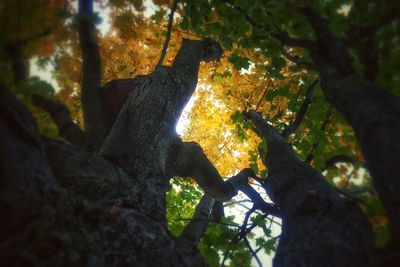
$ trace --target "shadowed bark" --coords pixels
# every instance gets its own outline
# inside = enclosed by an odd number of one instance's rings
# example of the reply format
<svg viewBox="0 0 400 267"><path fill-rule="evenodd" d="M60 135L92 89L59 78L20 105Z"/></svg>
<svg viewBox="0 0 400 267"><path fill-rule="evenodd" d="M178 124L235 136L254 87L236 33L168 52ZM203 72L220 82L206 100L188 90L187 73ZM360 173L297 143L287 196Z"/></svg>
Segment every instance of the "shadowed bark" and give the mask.
<svg viewBox="0 0 400 267"><path fill-rule="evenodd" d="M374 185L388 213L392 241L391 245L395 251L400 247L400 172L397 167L400 160L400 99L359 75L353 70L347 48L338 38L333 35L326 22L312 8L305 8L304 13L317 35L316 46L310 51L321 77L321 86L327 100L335 108L345 117L353 128L365 158L366 166L372 177ZM400 254L397 252L397 261L400 262Z"/></svg>
<svg viewBox="0 0 400 267"><path fill-rule="evenodd" d="M180 64L177 68L158 68L152 75L138 78L138 88L130 94L128 101L117 120L101 152L108 160L79 148L50 139L45 139L46 152L32 119L27 110L2 88L1 123L2 128L1 165L1 202L4 234L0 247L3 263L27 265L37 262L44 266L119 266L123 265L166 266L204 266L203 262L193 243L193 250L181 247L168 232L165 220L165 195L173 171L168 166L175 152L177 136L175 132L175 125L183 108L196 87L199 61L219 58L222 52L218 44L210 40L202 41L185 40L178 56ZM45 193L53 187L61 192L50 199ZM197 62L186 56L198 54ZM13 164L7 164L9 152L12 159ZM37 203L46 203L45 210ZM53 171L62 189L58 185L53 175ZM22 243L28 247L17 248ZM31 227L35 233L32 240ZM50 160L48 164L46 153Z"/></svg>
<svg viewBox="0 0 400 267"><path fill-rule="evenodd" d="M100 93L99 93L101 82L101 65L100 52L97 40L95 24L95 17L93 11L93 0L78 0L78 30L80 43L80 47L82 55L82 73L81 96L82 107L84 119L85 130L94 146L99 145L105 137L106 133L102 116L101 108Z"/></svg>
<svg viewBox="0 0 400 267"><path fill-rule="evenodd" d="M32 95L32 103L36 106L44 110L49 114L59 130L59 134L63 137L68 141L77 146L84 147L88 145L88 141L85 132L81 130L79 126L72 120L70 113L67 107L63 104L57 101L50 100L43 97L39 95Z"/></svg>
<svg viewBox="0 0 400 267"><path fill-rule="evenodd" d="M267 155L262 159L264 164L268 167L269 175L265 183L270 197L280 209L282 216L282 233L273 263L277 266L373 266L373 256L374 240L370 225L366 218L354 202L338 194L336 190L328 184L324 178L306 163L296 158L291 147L279 133L263 119L261 115L253 111L245 112L245 116L253 122L255 132L266 142L268 149Z"/></svg>

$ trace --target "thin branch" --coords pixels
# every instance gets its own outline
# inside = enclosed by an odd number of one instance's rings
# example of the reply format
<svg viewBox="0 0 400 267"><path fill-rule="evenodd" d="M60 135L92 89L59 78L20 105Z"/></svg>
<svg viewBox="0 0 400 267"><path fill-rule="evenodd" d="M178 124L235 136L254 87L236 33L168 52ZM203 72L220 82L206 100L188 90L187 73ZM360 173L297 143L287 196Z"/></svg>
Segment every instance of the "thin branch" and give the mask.
<svg viewBox="0 0 400 267"><path fill-rule="evenodd" d="M308 49L310 49L314 46L314 42L308 39L295 38L291 37L290 37L288 33L282 30L276 30L278 31L271 32L270 35L272 37L281 43L282 45L287 46L296 47L300 47Z"/></svg>
<svg viewBox="0 0 400 267"><path fill-rule="evenodd" d="M272 79L270 79L267 85L267 86L264 91L258 103L257 104L257 105L255 110L257 111L261 104L264 99L265 96L269 88L271 83L272 83Z"/></svg>
<svg viewBox="0 0 400 267"><path fill-rule="evenodd" d="M249 197L256 206L259 209L263 212L267 214L273 215L281 218L281 214L278 208L272 204L265 202L258 192L248 183L248 177L258 178L250 168L241 171L236 175L227 180L227 183L232 186L235 191L239 190Z"/></svg>
<svg viewBox="0 0 400 267"><path fill-rule="evenodd" d="M343 154L339 154L341 155L335 155L329 158L325 161L325 170L333 166L338 163L350 163L354 165L355 164L355 160L351 157L347 155Z"/></svg>
<svg viewBox="0 0 400 267"><path fill-rule="evenodd" d="M287 51L286 50L282 45L281 47L281 51L284 57L290 61L300 66L302 66L309 69L315 69L315 67L312 63L306 62L301 61L299 57L298 56L294 56Z"/></svg>
<svg viewBox="0 0 400 267"><path fill-rule="evenodd" d="M178 0L175 0L172 7L169 15L169 19L167 29L167 33L165 42L164 42L162 51L158 62L156 66L156 68L162 66L163 61L165 57L170 39L172 30L172 26L174 14L176 10L178 2Z"/></svg>
<svg viewBox="0 0 400 267"><path fill-rule="evenodd" d="M322 124L320 130L322 132L324 131L327 126L328 122L329 122L333 111L332 106L329 106L329 108L326 115L325 119ZM307 155L305 161L305 162L310 163L313 159L314 158L313 154L314 150L318 147L319 143L320 142L316 142L312 144L312 147L310 151Z"/></svg>
<svg viewBox="0 0 400 267"><path fill-rule="evenodd" d="M249 208L242 204L243 203L253 203L249 200L238 200L240 201L235 201L229 202L225 204L224 203L224 207L226 207L238 204L238 205L242 205L246 207L247 208Z"/></svg>
<svg viewBox="0 0 400 267"><path fill-rule="evenodd" d="M252 248L247 238L245 237L243 237L245 243L252 255L255 259L260 267L262 267L263 266L258 256L257 255L257 254Z"/></svg>
<svg viewBox="0 0 400 267"><path fill-rule="evenodd" d="M285 129L282 133L281 135L286 139L292 134L296 132L296 131L300 125L304 117L308 107L311 102L312 98L312 96L315 86L318 82L318 80L315 80L308 88L302 106L301 106L293 123L292 123L287 127Z"/></svg>
<svg viewBox="0 0 400 267"><path fill-rule="evenodd" d="M253 205L253 207L249 210L247 211L245 216L244 221L241 227L240 226L240 231L239 235L242 237L246 236L241 234L244 234L246 232L246 228L247 228L248 221L250 218L251 214L255 212L256 208L257 209L255 205Z"/></svg>

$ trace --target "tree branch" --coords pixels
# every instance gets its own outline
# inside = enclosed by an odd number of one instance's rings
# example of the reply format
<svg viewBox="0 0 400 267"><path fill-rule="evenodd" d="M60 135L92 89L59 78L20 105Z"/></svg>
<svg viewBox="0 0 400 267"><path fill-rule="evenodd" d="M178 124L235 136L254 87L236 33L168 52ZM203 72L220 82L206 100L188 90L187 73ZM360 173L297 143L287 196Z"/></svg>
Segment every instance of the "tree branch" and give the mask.
<svg viewBox="0 0 400 267"><path fill-rule="evenodd" d="M211 196L217 200L223 202L231 199L235 194L233 188L223 181L223 180L219 173L204 153L200 146L194 142L184 143L186 142L180 142L178 146L178 152L176 155L174 171L174 175L185 177L191 177Z"/></svg>
<svg viewBox="0 0 400 267"><path fill-rule="evenodd" d="M43 209L43 204L46 198L55 193L55 195L60 194L60 188L54 176L49 164L35 121L30 112L25 106L0 83L0 178L1 184L0 197L1 201L0 218L0 233L2 237L1 246L1 254L4 262L4 253L8 250L16 254L15 247L20 242L26 242L26 235L29 233L30 225L34 223ZM16 251L21 252L20 245ZM8 249L14 246L14 250Z"/></svg>
<svg viewBox="0 0 400 267"><path fill-rule="evenodd" d="M219 222L224 216L225 218L224 207L223 203L219 201L215 201L213 205L211 215L212 213L212 217L214 220Z"/></svg>
<svg viewBox="0 0 400 267"><path fill-rule="evenodd" d="M332 110L332 106L329 106L329 108L326 114L325 119L322 124L320 128L320 130L322 133L325 129L331 117L333 109ZM313 159L314 158L313 154L314 150L318 147L319 143L320 142L316 142L312 144L312 147L310 151L307 155L305 161L305 162L310 163Z"/></svg>
<svg viewBox="0 0 400 267"><path fill-rule="evenodd" d="M250 198L256 207L266 214L269 214L274 216L281 217L279 209L275 206L264 201L264 200L260 195L248 182L248 177L258 178L250 168L243 170L233 177L227 180L227 182L233 184L233 188L239 188L246 196ZM238 181L239 186L235 185L236 181ZM243 181L247 181L244 184Z"/></svg>
<svg viewBox="0 0 400 267"><path fill-rule="evenodd" d="M355 164L355 160L351 157L347 155L341 154L339 155L335 155L331 157L325 161L325 170L328 169L338 163L350 163L354 165Z"/></svg>
<svg viewBox="0 0 400 267"><path fill-rule="evenodd" d="M48 99L36 94L32 95L32 103L36 106L46 111L51 117L58 128L60 135L68 141L73 144L84 148L87 144L87 137L84 131L82 131L78 125L74 123L72 119L69 111L67 107L59 101L55 101Z"/></svg>
<svg viewBox="0 0 400 267"><path fill-rule="evenodd" d="M176 10L178 2L178 0L175 0L171 9L169 16L166 39L163 45L162 51L158 62L156 66L156 68L162 66L163 61L165 57L170 39L172 30L172 26L174 14Z"/></svg>
<svg viewBox="0 0 400 267"><path fill-rule="evenodd" d="M310 104L312 100L312 95L314 91L315 86L318 82L318 80L315 80L308 88L306 92L305 98L302 105L299 110L293 123L292 123L287 127L284 130L281 134L286 140L290 135L296 132L302 121L304 117L308 107Z"/></svg>
<svg viewBox="0 0 400 267"><path fill-rule="evenodd" d="M316 41L318 45L319 50L317 54L325 58L325 64L329 64L334 65L335 73L345 75L353 72L352 63L348 50L347 46L332 32L328 24L328 21L319 14L311 7L305 7L301 9L303 13L309 22L316 35L317 39ZM317 62L319 58L314 58L314 62L316 65L321 63ZM313 50L313 46L309 51ZM332 69L332 65L330 68Z"/></svg>
<svg viewBox="0 0 400 267"><path fill-rule="evenodd" d="M288 36L290 35L286 32L281 30L277 30L272 32L269 35L278 41L284 46L299 47L303 48L310 49L315 45L313 41L308 39L295 38Z"/></svg>
<svg viewBox="0 0 400 267"><path fill-rule="evenodd" d="M82 59L82 75L81 98L85 129L85 130L89 137L89 140L96 145L102 142L106 133L102 113L100 97L101 75L101 65L100 50L96 38L96 28L94 23L93 4L93 0L78 0L78 29Z"/></svg>
<svg viewBox="0 0 400 267"><path fill-rule="evenodd" d="M206 193L197 205L192 219L179 236L178 238L182 243L182 240L188 241L193 244L197 245L203 235L205 231L210 218L212 208L214 203L214 199Z"/></svg>

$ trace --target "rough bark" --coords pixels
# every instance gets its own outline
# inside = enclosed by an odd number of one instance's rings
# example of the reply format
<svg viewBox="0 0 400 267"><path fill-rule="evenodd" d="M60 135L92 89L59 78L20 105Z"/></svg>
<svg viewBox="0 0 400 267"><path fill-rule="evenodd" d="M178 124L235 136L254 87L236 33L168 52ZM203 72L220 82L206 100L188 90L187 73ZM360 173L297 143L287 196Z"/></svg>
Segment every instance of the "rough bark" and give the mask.
<svg viewBox="0 0 400 267"><path fill-rule="evenodd" d="M204 266L203 262L195 246L183 246L170 235L166 227L165 216L165 193L169 186L169 179L175 174L171 168L179 139L175 132L175 125L185 105L196 87L198 66L202 60L218 59L222 54L218 44L210 40L202 41L185 40L173 68L160 67L152 74L146 77L138 77L137 84L103 147L102 153L109 161L99 155L89 153L82 149L50 139L42 140L28 111L14 98L2 88L1 107L1 174L2 238L0 246L2 262L13 265L31 265L36 262L44 266L74 265L85 266Z"/></svg>
<svg viewBox="0 0 400 267"><path fill-rule="evenodd" d="M268 167L269 173L266 183L270 198L279 206L282 216L282 232L274 260L274 266L373 266L373 252L374 240L371 228L366 218L358 207L356 203L342 196L332 187L327 182L321 175L306 163L296 157L291 147L279 133L262 118L260 114L253 111L245 114L254 124L256 133L267 143L268 153L263 159L264 164Z"/></svg>
<svg viewBox="0 0 400 267"><path fill-rule="evenodd" d="M316 33L316 44L311 50L312 57L321 77L321 86L327 100L335 108L344 116L353 128L365 158L367 168L372 176L374 185L388 213L392 242L391 246L395 249L400 247L400 171L398 167L400 160L400 99L387 91L383 90L354 71L351 62L346 46L331 31L326 21L310 8L305 8L304 13ZM400 263L400 253L396 258Z"/></svg>

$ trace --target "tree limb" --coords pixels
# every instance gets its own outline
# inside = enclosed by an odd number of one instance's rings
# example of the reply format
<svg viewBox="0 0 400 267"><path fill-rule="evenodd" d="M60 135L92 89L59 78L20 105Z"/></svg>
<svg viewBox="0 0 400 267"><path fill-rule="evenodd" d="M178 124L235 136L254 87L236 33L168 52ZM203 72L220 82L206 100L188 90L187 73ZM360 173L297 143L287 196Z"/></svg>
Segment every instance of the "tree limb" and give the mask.
<svg viewBox="0 0 400 267"><path fill-rule="evenodd" d="M331 157L325 161L325 170L328 169L338 163L350 163L354 165L355 164L355 160L351 157L347 155L343 154L339 154L341 155L335 155Z"/></svg>
<svg viewBox="0 0 400 267"><path fill-rule="evenodd" d="M58 101L54 101L43 97L35 93L32 97L32 103L36 106L46 111L51 117L58 128L60 135L73 144L84 148L87 144L87 137L84 131L82 131L78 125L72 120L70 113L68 109L65 105Z"/></svg>
<svg viewBox="0 0 400 267"><path fill-rule="evenodd" d="M174 14L176 10L177 6L179 0L175 0L171 9L169 16L166 39L163 45L162 51L158 62L156 66L156 68L162 66L163 61L166 54L167 50L171 35L172 30L172 26Z"/></svg>
<svg viewBox="0 0 400 267"><path fill-rule="evenodd" d="M0 82L0 179L1 183L0 198L1 209L0 210L0 233L2 237L0 249L2 259L6 250L10 250L15 255L16 251L11 249L18 241L24 242L31 226L37 218L43 208L43 203L45 199L55 193L55 195L60 194L60 188L55 178L48 162L36 124L29 110L13 95Z"/></svg>
<svg viewBox="0 0 400 267"><path fill-rule="evenodd" d="M286 32L281 30L277 30L272 32L269 35L278 41L284 46L299 47L303 48L310 49L315 45L313 41L308 39L295 38L288 36L290 35Z"/></svg>
<svg viewBox="0 0 400 267"><path fill-rule="evenodd" d="M223 181L223 180L219 173L213 165L208 159L199 145L194 142L180 142L178 146L178 152L176 156L174 171L176 176L187 177L191 177L211 196L217 200L223 202L231 199L235 194L233 188Z"/></svg>
<svg viewBox="0 0 400 267"><path fill-rule="evenodd" d="M194 215L193 215L192 219L179 236L178 239L180 240L184 239L189 241L191 243L197 245L204 233L208 224L214 202L214 200L211 196L205 193L199 203L197 204Z"/></svg>
<svg viewBox="0 0 400 267"><path fill-rule="evenodd" d="M332 106L329 106L329 108L326 114L325 119L321 125L320 130L322 132L324 131L331 117L333 109L332 110ZM314 150L318 147L319 143L320 142L316 142L312 144L312 147L310 151L307 155L305 161L305 162L310 163L313 159L314 158L313 154Z"/></svg>
<svg viewBox="0 0 400 267"><path fill-rule="evenodd" d="M82 75L81 98L85 129L85 130L89 137L89 140L97 145L102 142L105 136L106 132L102 115L100 96L99 92L101 84L101 65L100 50L96 38L96 28L94 23L93 0L78 0L78 30L80 43L80 47L82 55Z"/></svg>
<svg viewBox="0 0 400 267"><path fill-rule="evenodd" d="M302 105L299 110L293 123L292 123L287 127L284 130L281 135L286 139L292 134L296 132L302 121L304 117L308 107L312 100L312 96L315 86L318 82L318 80L315 80L308 88L306 92L305 98Z"/></svg>

